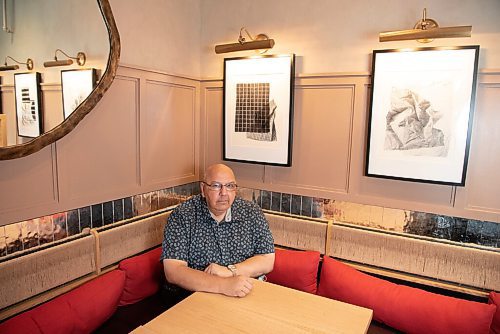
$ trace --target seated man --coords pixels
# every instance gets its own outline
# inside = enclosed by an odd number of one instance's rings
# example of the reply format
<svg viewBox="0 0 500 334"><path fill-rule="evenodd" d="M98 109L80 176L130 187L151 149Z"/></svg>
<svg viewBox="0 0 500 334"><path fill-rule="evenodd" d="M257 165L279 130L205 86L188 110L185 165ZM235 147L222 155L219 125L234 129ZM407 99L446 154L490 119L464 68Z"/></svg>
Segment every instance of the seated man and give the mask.
<svg viewBox="0 0 500 334"><path fill-rule="evenodd" d="M260 208L253 203L236 197L237 186L233 171L227 165L218 164L209 167L206 171L204 180L201 184L201 195L194 196L176 208L169 217L165 227L161 258L167 281L164 291L167 299L178 301L187 295L187 291L202 291L240 297L246 296L252 289L251 277L258 277L272 271L274 263L274 241L267 222Z"/></svg>

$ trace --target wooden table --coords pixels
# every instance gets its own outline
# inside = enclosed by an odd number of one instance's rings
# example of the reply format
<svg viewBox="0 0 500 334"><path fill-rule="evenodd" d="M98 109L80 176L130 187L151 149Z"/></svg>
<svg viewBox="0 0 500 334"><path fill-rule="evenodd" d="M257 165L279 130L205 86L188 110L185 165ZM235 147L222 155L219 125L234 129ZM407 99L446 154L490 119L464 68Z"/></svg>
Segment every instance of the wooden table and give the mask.
<svg viewBox="0 0 500 334"><path fill-rule="evenodd" d="M250 294L243 298L229 297L223 295L199 292L195 293L141 327L156 333L272 333L366 333L372 318L372 310L314 295L269 283L254 280L254 288Z"/></svg>

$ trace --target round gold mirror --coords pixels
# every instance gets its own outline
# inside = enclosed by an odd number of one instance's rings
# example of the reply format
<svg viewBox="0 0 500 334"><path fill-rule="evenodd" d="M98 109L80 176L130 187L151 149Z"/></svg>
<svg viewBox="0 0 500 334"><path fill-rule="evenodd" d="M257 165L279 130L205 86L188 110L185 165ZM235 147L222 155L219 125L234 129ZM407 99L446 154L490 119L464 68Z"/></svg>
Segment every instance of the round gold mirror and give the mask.
<svg viewBox="0 0 500 334"><path fill-rule="evenodd" d="M36 152L60 139L74 129L78 124L96 105L101 99L110 86L115 76L119 61L120 51L120 40L119 35L109 2L109 0L96 0L104 22L109 40L109 54L105 70L92 91L74 110L71 114L58 125L25 143L0 147L0 160L8 160L23 157Z"/></svg>

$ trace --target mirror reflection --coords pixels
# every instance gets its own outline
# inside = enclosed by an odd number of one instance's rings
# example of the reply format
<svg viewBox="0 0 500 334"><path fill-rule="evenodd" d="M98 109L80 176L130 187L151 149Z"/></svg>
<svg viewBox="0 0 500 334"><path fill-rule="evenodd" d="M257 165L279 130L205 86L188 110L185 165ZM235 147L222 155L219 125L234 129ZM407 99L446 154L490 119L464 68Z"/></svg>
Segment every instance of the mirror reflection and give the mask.
<svg viewBox="0 0 500 334"><path fill-rule="evenodd" d="M106 69L110 49L108 33L97 0L1 0L2 31L0 31L0 88L0 147L13 146L31 141L39 134L48 132L70 117L72 113L88 96ZM33 67L29 69L31 60ZM35 131L39 125L39 132Z"/></svg>

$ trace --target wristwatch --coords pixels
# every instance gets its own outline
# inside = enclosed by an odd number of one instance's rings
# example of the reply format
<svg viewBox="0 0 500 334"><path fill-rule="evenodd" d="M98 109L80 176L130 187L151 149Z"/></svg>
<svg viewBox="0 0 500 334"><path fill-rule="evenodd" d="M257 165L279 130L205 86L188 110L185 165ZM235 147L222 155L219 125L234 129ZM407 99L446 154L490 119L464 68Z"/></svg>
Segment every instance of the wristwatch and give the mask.
<svg viewBox="0 0 500 334"><path fill-rule="evenodd" d="M231 264L227 266L227 267L231 272L233 276L237 276L237 269L235 265Z"/></svg>

